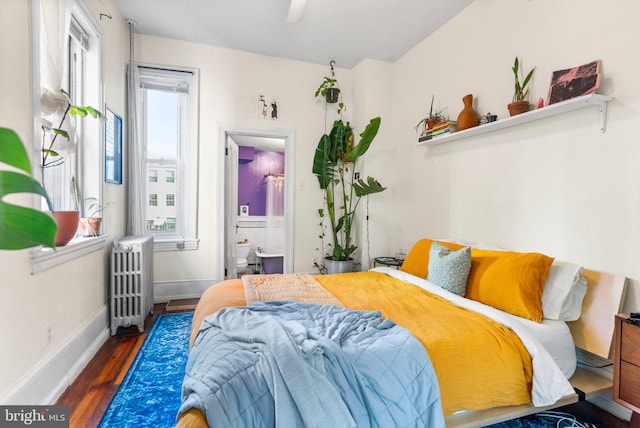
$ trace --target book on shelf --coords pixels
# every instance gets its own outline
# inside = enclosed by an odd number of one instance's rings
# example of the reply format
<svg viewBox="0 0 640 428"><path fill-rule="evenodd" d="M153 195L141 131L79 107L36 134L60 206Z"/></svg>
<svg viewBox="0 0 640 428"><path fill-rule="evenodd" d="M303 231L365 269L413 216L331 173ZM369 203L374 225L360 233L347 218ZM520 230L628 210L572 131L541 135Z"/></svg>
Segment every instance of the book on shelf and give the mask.
<svg viewBox="0 0 640 428"><path fill-rule="evenodd" d="M432 135L430 131L427 131L427 132L423 134L418 138L418 142L423 142L431 139L432 137Z"/></svg>
<svg viewBox="0 0 640 428"><path fill-rule="evenodd" d="M419 137L418 142L422 142L425 141L455 132L457 131L457 121L444 121L435 124L432 128L423 134Z"/></svg>

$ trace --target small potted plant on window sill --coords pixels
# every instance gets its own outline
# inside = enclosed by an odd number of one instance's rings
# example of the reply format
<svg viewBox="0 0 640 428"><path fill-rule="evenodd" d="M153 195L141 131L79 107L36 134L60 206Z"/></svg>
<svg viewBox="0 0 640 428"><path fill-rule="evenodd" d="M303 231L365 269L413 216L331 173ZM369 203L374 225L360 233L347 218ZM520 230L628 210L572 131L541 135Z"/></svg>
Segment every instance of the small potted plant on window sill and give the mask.
<svg viewBox="0 0 640 428"><path fill-rule="evenodd" d="M67 141L73 140L68 131L63 128L69 128L66 122L70 116L84 117L89 116L104 121L105 117L100 111L90 106L72 105L69 93L62 89L57 93L48 90L43 94L42 104L47 110L49 114L62 113L57 128L47 124L42 125L41 161L40 163L42 184L45 188L45 169L61 166L64 162L64 158L59 151L58 137L62 137ZM56 246L64 246L72 239L78 229L79 219L79 210L60 210L53 206L51 200L47 199L47 205L55 220L58 227L55 239ZM73 194L75 187L73 180L70 186Z"/></svg>
<svg viewBox="0 0 640 428"><path fill-rule="evenodd" d="M83 232L84 236L99 236L102 219L101 213L105 210L106 206L101 205L98 199L94 197L85 198L85 205L87 205L86 211L87 213L86 217L80 218L79 225L80 230Z"/></svg>
<svg viewBox="0 0 640 428"><path fill-rule="evenodd" d="M529 92L526 88L533 75L535 68L531 69L524 79L521 84L519 77L522 73L520 66L520 61L516 55L512 69L515 78L514 93L512 102L507 105L511 117L512 116L529 111L529 102L527 99Z"/></svg>

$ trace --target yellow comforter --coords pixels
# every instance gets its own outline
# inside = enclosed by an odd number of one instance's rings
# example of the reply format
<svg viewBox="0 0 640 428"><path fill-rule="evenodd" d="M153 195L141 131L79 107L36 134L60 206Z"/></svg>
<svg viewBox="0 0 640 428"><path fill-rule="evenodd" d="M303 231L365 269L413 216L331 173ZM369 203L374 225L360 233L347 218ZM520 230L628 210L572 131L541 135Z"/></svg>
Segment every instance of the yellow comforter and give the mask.
<svg viewBox="0 0 640 428"><path fill-rule="evenodd" d="M478 410L498 406L527 403L531 401L531 390L532 368L530 355L516 334L508 328L472 311L454 305L415 286L377 272L359 272L359 273L318 276L316 279L346 306L354 309L381 310L383 314L412 332L423 344L427 350L439 381L444 412L447 416L459 410Z"/></svg>
<svg viewBox="0 0 640 428"><path fill-rule="evenodd" d="M430 357L439 381L445 417L459 410L479 410L499 406L529 403L531 399L532 366L531 357L517 335L508 328L472 311L454 305L413 285L377 272L359 272L355 273L317 276L316 280L346 306L354 309L381 310L383 315L408 329L423 343ZM192 329L192 342L203 319L220 308L226 306L240 306L246 304L241 280L227 280L210 287L202 296L194 314ZM197 411L182 418L178 427L202 426L203 417Z"/></svg>

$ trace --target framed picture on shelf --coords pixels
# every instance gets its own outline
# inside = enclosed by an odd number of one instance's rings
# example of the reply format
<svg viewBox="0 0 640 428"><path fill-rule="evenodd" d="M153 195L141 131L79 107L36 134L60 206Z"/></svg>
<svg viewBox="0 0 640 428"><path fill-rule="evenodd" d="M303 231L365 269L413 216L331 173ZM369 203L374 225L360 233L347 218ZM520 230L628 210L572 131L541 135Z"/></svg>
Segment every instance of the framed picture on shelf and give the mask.
<svg viewBox="0 0 640 428"><path fill-rule="evenodd" d="M104 154L105 164L104 168L105 180L107 182L118 184L122 184L122 118L106 107L105 140L105 147Z"/></svg>
<svg viewBox="0 0 640 428"><path fill-rule="evenodd" d="M552 74L551 83L547 100L547 105L549 105L580 96L595 93L599 87L601 79L600 70L601 61L597 60L580 66L562 70L554 71Z"/></svg>

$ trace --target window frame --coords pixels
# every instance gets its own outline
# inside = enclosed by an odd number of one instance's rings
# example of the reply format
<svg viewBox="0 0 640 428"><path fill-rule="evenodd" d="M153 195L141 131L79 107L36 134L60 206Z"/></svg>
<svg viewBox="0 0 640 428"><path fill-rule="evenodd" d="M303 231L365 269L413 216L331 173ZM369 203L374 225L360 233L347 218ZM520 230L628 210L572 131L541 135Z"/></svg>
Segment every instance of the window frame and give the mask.
<svg viewBox="0 0 640 428"><path fill-rule="evenodd" d="M198 192L198 170L199 82L199 73L197 69L167 66L163 66L138 63L139 82L138 112L142 124L140 144L142 145L144 154L143 164L145 168L150 164L165 166L156 159L150 160L146 155L145 127L146 115L143 85L155 79L164 80L188 80L188 87L187 98L181 111L180 142L174 184L176 188L175 206L177 211L176 231L146 231L146 217L140 226L145 235L154 236L154 251L198 250L199 240L197 236ZM149 184L147 179L144 183L144 195L149 192Z"/></svg>
<svg viewBox="0 0 640 428"><path fill-rule="evenodd" d="M87 60L89 71L85 70L85 76L91 76L91 86L83 88L83 92L93 94L90 100L83 99L83 103L93 105L102 110L104 104L103 93L103 83L102 42L100 25L86 5L79 1L71 0L70 5L71 20L75 20L81 27L88 38ZM33 274L84 256L93 252L103 250L107 242L108 237L104 234L96 237L77 237L63 247L51 248L35 247L30 250L31 269ZM32 26L32 61L31 65L32 77L33 153L34 170L40 178L41 134L41 126L42 122L40 98L41 89L40 84L40 57L42 50L40 43L41 32L40 13L40 5L42 0L32 0L31 18ZM104 161L102 124L97 120L94 124L81 124L87 133L91 133L91 138L98 146L92 149L98 153L98 168L94 170L98 176L92 179L97 192L96 197L102 202L103 190L102 178ZM75 175L82 176L87 171L93 168L83 168L82 163L79 159L76 166ZM33 197L33 207L42 207L42 200L38 197ZM86 154L79 149L75 157L82 160ZM68 56L64 62L70 61ZM66 36L71 37L71 33Z"/></svg>

